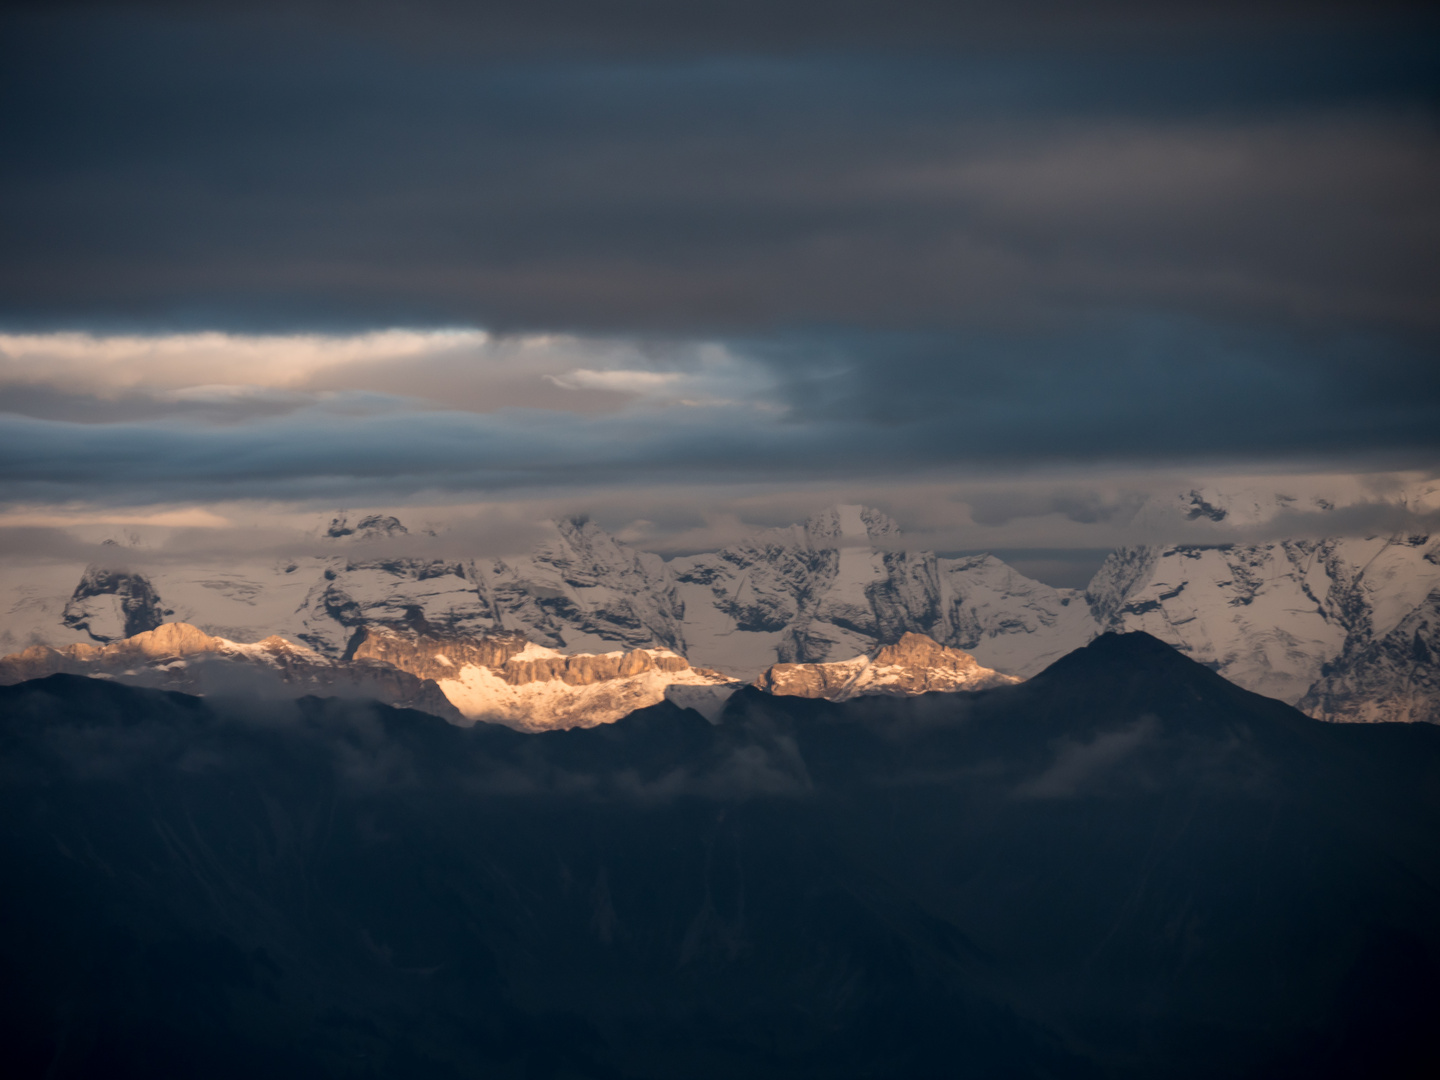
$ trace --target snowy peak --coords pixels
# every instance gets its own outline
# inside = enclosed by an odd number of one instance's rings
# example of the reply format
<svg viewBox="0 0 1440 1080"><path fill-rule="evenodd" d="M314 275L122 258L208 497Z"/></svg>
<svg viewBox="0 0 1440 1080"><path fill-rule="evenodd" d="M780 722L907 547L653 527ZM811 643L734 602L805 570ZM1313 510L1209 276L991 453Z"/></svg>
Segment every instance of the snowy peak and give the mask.
<svg viewBox="0 0 1440 1080"><path fill-rule="evenodd" d="M833 663L773 665L754 682L758 688L777 695L810 697L839 701L866 695L908 696L923 693L986 689L1020 682L1018 678L983 667L971 654L939 644L923 634L905 633L897 643L880 648L871 655Z"/></svg>
<svg viewBox="0 0 1440 1080"><path fill-rule="evenodd" d="M56 650L43 646L33 646L20 653L0 659L0 681L8 683L71 669L76 665L90 666L102 672L160 661L171 661L206 655L257 660L275 665L290 663L324 663L323 659L311 650L274 636L254 644L243 644L207 634L187 623L165 623L154 629L99 646L78 643Z"/></svg>
<svg viewBox="0 0 1440 1080"><path fill-rule="evenodd" d="M1239 543L1152 545L1118 549L1110 555L1085 592L1097 629L1145 632L1172 645L1241 686L1301 707L1327 719L1361 719L1387 715L1417 715L1415 677L1400 676L1398 639L1379 645L1406 620L1426 621L1421 607L1440 584L1440 544L1423 533ZM1213 494L1190 493L1209 507L1252 515L1269 512L1287 500L1279 495L1266 505L1257 497L1226 501ZM1390 690L1381 692L1379 671L1389 670L1396 680ZM1371 696L1366 706L1356 689L1363 685Z"/></svg>
<svg viewBox="0 0 1440 1080"><path fill-rule="evenodd" d="M394 516L374 514L363 517L352 525L346 515L342 513L331 520L323 535L330 540L349 539L363 541L369 541L406 536L410 531Z"/></svg>
<svg viewBox="0 0 1440 1080"><path fill-rule="evenodd" d="M85 571L63 611L62 622L70 629L84 632L91 640L104 643L126 638L155 628L161 624L166 613L151 582L143 574L91 564Z"/></svg>
<svg viewBox="0 0 1440 1080"><path fill-rule="evenodd" d="M873 657L878 645L912 632L972 655L981 666L1028 678L1105 631L1144 631L1236 683L1333 719L1432 715L1422 699L1440 701L1426 673L1440 668L1428 645L1419 666L1402 664L1402 639L1428 641L1428 598L1440 585L1440 543L1414 515L1440 509L1440 485L1427 481L1382 497L1362 485L1278 491L1250 479L1224 490L1198 487L1145 502L1132 522L1139 535L1174 539L1115 549L1084 592L1046 586L989 555L946 558L907 548L895 522L870 507L837 504L789 527L758 530L718 551L667 559L631 547L584 517L557 520L525 555L499 557L427 549L431 529L418 534L393 516L340 514L318 532L327 542L318 553L189 567L169 561L140 573L119 567L125 548L87 568L47 559L0 565L0 648L104 646L180 621L233 643L275 635L301 642L332 662L375 663L437 681L466 666L488 671L505 686L512 652L532 648L552 651L535 683L571 685L600 660L565 663L556 657L643 653L666 676L660 649L748 682L774 664L811 665ZM450 642L471 641L475 655L408 643L356 637L386 627ZM1303 535L1277 539L1292 521Z"/></svg>
<svg viewBox="0 0 1440 1080"><path fill-rule="evenodd" d="M1310 688L1298 707L1317 719L1359 722L1421 722L1440 723L1440 589L1435 590L1417 607L1388 632L1361 645L1356 638L1341 659L1323 669L1323 677Z"/></svg>
<svg viewBox="0 0 1440 1080"><path fill-rule="evenodd" d="M337 662L276 635L254 643L240 643L214 636L186 623L165 623L155 629L98 647L79 642L58 650L38 645L0 659L0 684L10 684L59 673L116 679L130 684L176 690L193 694L234 693L292 696L311 694L370 697L387 703L434 713L447 719L459 719L458 714L434 682L402 671L389 664L362 660L351 663Z"/></svg>

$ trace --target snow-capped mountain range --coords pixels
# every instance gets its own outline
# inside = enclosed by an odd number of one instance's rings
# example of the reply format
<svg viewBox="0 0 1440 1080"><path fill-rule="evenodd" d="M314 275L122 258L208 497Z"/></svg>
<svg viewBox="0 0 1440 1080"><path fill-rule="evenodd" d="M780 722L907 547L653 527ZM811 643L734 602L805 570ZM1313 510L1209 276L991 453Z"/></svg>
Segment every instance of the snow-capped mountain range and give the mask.
<svg viewBox="0 0 1440 1080"><path fill-rule="evenodd" d="M1413 532L1235 542L1229 534L1207 543L1202 528L1241 524L1258 536L1289 513L1341 514L1323 499L1301 501L1282 495L1190 491L1141 512L1194 525L1186 542L1118 548L1084 590L1051 588L990 555L947 558L907 549L895 523L874 509L840 505L789 528L765 530L719 551L668 559L623 544L593 522L563 519L524 557L443 559L384 553L386 542L410 537L396 517L337 518L322 532L329 549L323 554L265 564L127 571L120 545L112 566L47 563L10 569L0 613L0 651L116 640L176 620L233 641L255 641L278 634L330 658L342 657L362 627L387 627L452 638L502 635L558 654L652 651L747 682L775 663L823 663L868 656L912 631L968 653L987 669L1025 678L1107 630L1145 630L1245 687L1335 720L1439 720L1440 538ZM1428 488L1405 496L1418 509L1433 513L1438 494Z"/></svg>
<svg viewBox="0 0 1440 1080"><path fill-rule="evenodd" d="M362 627L342 657L331 658L275 635L257 643L241 643L209 635L185 622L167 624L103 645L76 643L55 650L39 644L0 659L0 685L9 685L62 672L199 695L234 695L291 698L306 695L370 699L430 713L461 725L487 721L530 731L592 726L613 721L666 699L714 720L740 683L714 672L695 669L670 650L631 650L600 654L563 654L506 634L478 638L444 637L380 626Z"/></svg>
<svg viewBox="0 0 1440 1080"><path fill-rule="evenodd" d="M0 686L61 673L74 674L199 695L240 693L248 697L292 697L308 695L375 699L390 705L418 709L458 723L464 717L433 680L407 672L394 664L366 657L334 659L274 635L256 643L241 643L210 635L187 623L167 623L103 645L76 643L56 649L37 644L0 659Z"/></svg>

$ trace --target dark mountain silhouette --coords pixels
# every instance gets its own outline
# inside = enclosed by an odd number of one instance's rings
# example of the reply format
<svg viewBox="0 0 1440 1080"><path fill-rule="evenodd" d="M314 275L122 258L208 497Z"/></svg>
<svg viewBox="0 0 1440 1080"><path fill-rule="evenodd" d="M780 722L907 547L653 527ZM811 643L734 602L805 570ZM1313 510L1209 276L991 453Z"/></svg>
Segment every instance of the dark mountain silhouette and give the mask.
<svg viewBox="0 0 1440 1080"><path fill-rule="evenodd" d="M225 702L60 675L0 689L0 850L10 883L0 894L5 1053L13 1076L1019 1077L1428 1076L1437 1058L1432 1026L1440 994L1440 731L1428 725L1327 725L1235 686L1145 634L1105 635L1022 685L972 693L830 702L740 691L717 727L667 703L599 728L529 735L491 726L461 729L422 713L334 700Z"/></svg>

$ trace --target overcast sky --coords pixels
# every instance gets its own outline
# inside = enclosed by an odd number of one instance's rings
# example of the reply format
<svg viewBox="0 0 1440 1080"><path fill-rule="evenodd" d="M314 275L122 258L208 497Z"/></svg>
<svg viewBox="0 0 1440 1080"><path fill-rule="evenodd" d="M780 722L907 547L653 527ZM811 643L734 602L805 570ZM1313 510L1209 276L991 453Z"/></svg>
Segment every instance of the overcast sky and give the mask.
<svg viewBox="0 0 1440 1080"><path fill-rule="evenodd" d="M1421 4L675 2L6 4L0 31L0 522L183 515L193 523L358 506L584 509L662 549L708 522L784 519L837 499L867 498L944 532L936 502L969 506L962 523L996 518L996 490L1022 493L1011 518L1077 520L1144 489L1224 475L1435 476L1440 431L1440 22ZM1094 546L1094 538L1037 529L1011 546Z"/></svg>

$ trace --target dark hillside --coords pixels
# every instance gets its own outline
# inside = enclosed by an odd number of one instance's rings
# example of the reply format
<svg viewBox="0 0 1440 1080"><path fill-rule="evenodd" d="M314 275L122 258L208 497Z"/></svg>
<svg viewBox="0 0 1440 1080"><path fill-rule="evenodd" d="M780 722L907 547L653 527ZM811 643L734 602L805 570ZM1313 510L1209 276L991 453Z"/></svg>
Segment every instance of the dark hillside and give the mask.
<svg viewBox="0 0 1440 1080"><path fill-rule="evenodd" d="M1431 1075L1440 981L1440 728L1326 725L1236 687L1152 638L1106 635L1023 685L980 693L829 703L741 692L718 727L664 704L607 727L539 735L453 727L426 714L334 701L222 703L61 675L0 690L0 850L10 879L0 898L5 1050L17 1076L1056 1077Z"/></svg>

